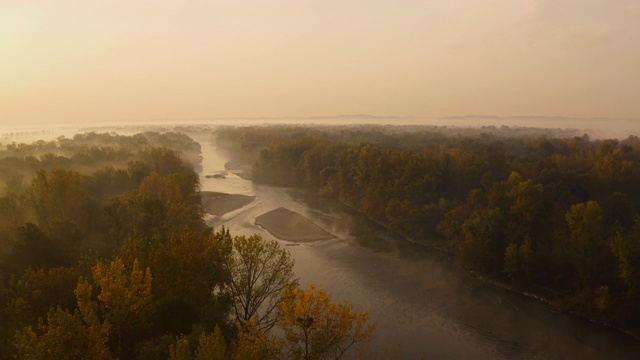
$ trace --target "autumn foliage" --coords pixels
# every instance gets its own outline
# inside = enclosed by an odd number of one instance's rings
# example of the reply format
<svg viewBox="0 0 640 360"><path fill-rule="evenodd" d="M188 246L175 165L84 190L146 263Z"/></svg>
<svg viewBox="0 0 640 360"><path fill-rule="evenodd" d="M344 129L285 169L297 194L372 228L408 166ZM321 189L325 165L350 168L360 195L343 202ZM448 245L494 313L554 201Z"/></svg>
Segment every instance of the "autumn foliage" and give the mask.
<svg viewBox="0 0 640 360"><path fill-rule="evenodd" d="M367 341L372 335L376 325L367 323L369 313L354 311L352 306L347 303L338 304L332 303L328 294L322 289L311 284L307 289L296 288L286 290L280 306L282 313L278 320L278 327L284 331L284 336L287 341L285 347L288 354L297 359L340 359L353 345Z"/></svg>
<svg viewBox="0 0 640 360"><path fill-rule="evenodd" d="M148 133L128 137L92 133L48 143L12 144L0 153L0 171L0 182L5 184L0 203L0 359L271 359L284 355L285 343L268 331L280 320L283 291L297 287L291 256L276 241L266 241L258 235L232 236L226 228L214 230L204 224L198 177L189 161L199 159L199 145L185 135Z"/></svg>
<svg viewBox="0 0 640 360"><path fill-rule="evenodd" d="M595 140L571 130L484 127L475 129L417 126L256 127L225 129L221 135L235 139L240 145L230 148L240 151L247 149L254 157L253 180L261 183L300 187L337 200L416 242L451 252L462 266L524 291L545 297L559 307L629 329L640 329L640 300L637 280L640 275L640 139L635 135L622 140L611 139Z"/></svg>

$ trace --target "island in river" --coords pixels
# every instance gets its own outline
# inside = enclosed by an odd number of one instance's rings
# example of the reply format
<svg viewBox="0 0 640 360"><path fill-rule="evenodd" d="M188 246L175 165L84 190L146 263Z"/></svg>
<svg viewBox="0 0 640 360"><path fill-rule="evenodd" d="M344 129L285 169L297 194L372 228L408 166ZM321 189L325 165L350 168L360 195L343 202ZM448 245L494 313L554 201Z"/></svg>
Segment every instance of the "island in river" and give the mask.
<svg viewBox="0 0 640 360"><path fill-rule="evenodd" d="M255 196L251 196L239 194L231 194L209 191L202 191L201 194L203 208L205 212L211 215L219 217L225 214L241 208L247 205L255 200Z"/></svg>
<svg viewBox="0 0 640 360"><path fill-rule="evenodd" d="M264 228L276 237L282 240L297 242L305 242L323 240L327 240L335 237L305 217L296 212L280 207L256 217L255 224Z"/></svg>

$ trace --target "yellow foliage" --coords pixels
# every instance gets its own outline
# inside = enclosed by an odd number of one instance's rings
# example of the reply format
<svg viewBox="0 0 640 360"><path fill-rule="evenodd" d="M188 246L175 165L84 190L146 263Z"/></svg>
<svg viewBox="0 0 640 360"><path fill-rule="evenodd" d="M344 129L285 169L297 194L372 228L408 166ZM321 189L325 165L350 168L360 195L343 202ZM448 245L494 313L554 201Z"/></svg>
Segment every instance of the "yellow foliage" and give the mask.
<svg viewBox="0 0 640 360"><path fill-rule="evenodd" d="M184 337L177 340L175 345L170 345L169 350L170 355L168 360L192 360L191 351L188 339L184 338Z"/></svg>
<svg viewBox="0 0 640 360"><path fill-rule="evenodd" d="M139 333L142 328L147 325L146 318L151 311L152 295L151 285L152 277L150 269L142 270L137 259L134 259L132 268L130 272L126 271L124 263L121 258L117 257L108 264L99 261L93 268L93 279L100 289L98 297L106 319L114 328L113 336L118 345L118 352L122 351L122 340L129 338L134 334Z"/></svg>
<svg viewBox="0 0 640 360"><path fill-rule="evenodd" d="M211 334L203 333L200 337L195 359L198 360L227 360L227 345L225 340L219 327L217 325Z"/></svg>
<svg viewBox="0 0 640 360"><path fill-rule="evenodd" d="M123 261L117 257L107 266L99 261L93 269L93 274L94 280L101 290L98 299L103 305L106 311L107 318L116 326L120 326L129 321L128 318L133 317L137 318L149 310L149 305L152 299L151 285L152 277L149 267L144 272L140 267L137 259L134 260L133 267L129 275L125 271L125 267Z"/></svg>
<svg viewBox="0 0 640 360"><path fill-rule="evenodd" d="M27 327L17 333L14 339L14 345L17 350L16 358L23 359L112 359L107 343L110 327L107 321L101 324L97 312L97 304L90 298L92 287L86 280L81 279L75 291L79 309L71 313L58 307L49 309L46 323L42 322L38 325L39 336L31 327Z"/></svg>
<svg viewBox="0 0 640 360"><path fill-rule="evenodd" d="M284 249L275 240L268 241L256 234L249 237L243 236L235 236L233 242L233 254L226 264L231 277L230 288L233 299L233 308L237 321L242 325L248 322L254 322L260 331L267 331L275 325L278 314L278 304L281 300L281 295L283 290L297 286L297 281L294 277L293 268L294 263L288 251Z"/></svg>
<svg viewBox="0 0 640 360"><path fill-rule="evenodd" d="M290 355L296 358L312 359L323 358L339 359L355 344L369 340L377 324L367 324L368 316L368 311L359 312L354 311L352 305L347 303L339 304L332 303L328 294L323 290L312 285L306 290L298 288L286 291L280 304L282 313L278 320L278 325L284 332Z"/></svg>

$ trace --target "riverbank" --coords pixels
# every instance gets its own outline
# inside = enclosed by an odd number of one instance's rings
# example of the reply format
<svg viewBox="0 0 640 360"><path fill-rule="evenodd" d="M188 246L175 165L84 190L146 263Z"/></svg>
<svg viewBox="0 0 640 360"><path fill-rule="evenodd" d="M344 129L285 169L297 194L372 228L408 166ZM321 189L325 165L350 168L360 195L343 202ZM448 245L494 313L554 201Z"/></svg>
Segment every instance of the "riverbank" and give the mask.
<svg viewBox="0 0 640 360"><path fill-rule="evenodd" d="M580 320L595 324L615 331L623 334L637 341L640 341L640 329L631 329L622 327L591 316L574 308L565 305L552 297L547 296L543 293L528 289L522 289L483 273L476 271L465 269L469 274L479 281L527 298L537 301L546 305L554 312L568 315ZM350 212L354 213L363 220L373 223L389 232L408 244L431 251L435 251L445 255L449 258L451 262L456 263L455 254L449 249L437 245L433 242L425 239L419 240L391 229L385 224L371 217L345 202L335 197L327 197L314 194L303 188L295 188L299 194L308 194L303 198L308 202L317 203L319 198L323 198L329 201L334 202Z"/></svg>
<svg viewBox="0 0 640 360"><path fill-rule="evenodd" d="M466 269L473 277L482 282L534 300L544 304L556 312L566 314L591 323L614 330L640 342L640 329L631 329L622 327L607 321L590 316L586 313L567 306L563 306L557 301L543 294L532 291L519 288L488 275L480 272ZM436 245L432 242L428 241L421 241L398 232L391 229L385 224L369 216L365 213L360 211L356 208L336 198L331 198L336 202L376 224L395 234L410 244L427 249L437 251L447 255L455 262L455 255L451 250Z"/></svg>

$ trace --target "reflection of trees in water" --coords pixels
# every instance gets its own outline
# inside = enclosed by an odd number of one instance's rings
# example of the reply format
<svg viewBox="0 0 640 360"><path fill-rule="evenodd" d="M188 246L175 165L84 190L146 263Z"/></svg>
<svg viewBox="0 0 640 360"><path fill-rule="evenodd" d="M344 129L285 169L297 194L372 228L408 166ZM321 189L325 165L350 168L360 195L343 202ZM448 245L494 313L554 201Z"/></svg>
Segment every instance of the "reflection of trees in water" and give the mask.
<svg viewBox="0 0 640 360"><path fill-rule="evenodd" d="M304 205L309 209L307 215L310 219L340 238L344 240L348 239L352 239L359 245L375 251L391 252L397 248L398 236L393 234L389 230L345 205L334 199L320 196L304 191L291 191L290 194L295 201Z"/></svg>
<svg viewBox="0 0 640 360"><path fill-rule="evenodd" d="M354 222L352 228L352 233L356 241L356 243L371 250L389 252L393 251L396 247L388 237L381 235L379 229L374 229L367 224L364 224L360 222Z"/></svg>

